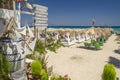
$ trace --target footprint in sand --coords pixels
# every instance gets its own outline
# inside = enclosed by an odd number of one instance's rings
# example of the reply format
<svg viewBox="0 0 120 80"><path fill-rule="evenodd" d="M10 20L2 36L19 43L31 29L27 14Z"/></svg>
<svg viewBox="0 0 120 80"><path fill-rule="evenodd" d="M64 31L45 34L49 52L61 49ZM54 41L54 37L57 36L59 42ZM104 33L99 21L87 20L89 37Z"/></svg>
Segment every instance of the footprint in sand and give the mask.
<svg viewBox="0 0 120 80"><path fill-rule="evenodd" d="M77 63L81 62L83 59L84 58L78 55L75 55L71 57L70 60Z"/></svg>

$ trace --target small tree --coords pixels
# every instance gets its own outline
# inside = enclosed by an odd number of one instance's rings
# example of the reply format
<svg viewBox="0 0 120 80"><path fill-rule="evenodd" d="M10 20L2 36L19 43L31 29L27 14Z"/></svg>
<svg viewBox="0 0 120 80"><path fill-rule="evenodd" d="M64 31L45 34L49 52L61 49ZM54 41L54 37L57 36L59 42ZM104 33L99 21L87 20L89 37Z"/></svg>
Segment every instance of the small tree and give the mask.
<svg viewBox="0 0 120 80"><path fill-rule="evenodd" d="M107 64L104 66L104 70L102 76L102 80L116 80L116 72L114 67L115 66L111 64Z"/></svg>

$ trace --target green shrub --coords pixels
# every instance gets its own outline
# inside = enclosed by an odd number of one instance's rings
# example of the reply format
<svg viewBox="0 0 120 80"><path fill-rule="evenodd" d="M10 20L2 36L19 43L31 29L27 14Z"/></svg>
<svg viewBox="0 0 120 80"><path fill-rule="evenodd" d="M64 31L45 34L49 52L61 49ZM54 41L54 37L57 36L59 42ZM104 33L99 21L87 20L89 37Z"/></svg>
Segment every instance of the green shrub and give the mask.
<svg viewBox="0 0 120 80"><path fill-rule="evenodd" d="M53 76L49 79L52 80L72 80L68 77L63 77L60 75L58 76Z"/></svg>
<svg viewBox="0 0 120 80"><path fill-rule="evenodd" d="M109 37L107 36L106 35L105 40L108 40Z"/></svg>
<svg viewBox="0 0 120 80"><path fill-rule="evenodd" d="M40 55L40 57L38 59L42 66L42 69L45 69L47 72L47 62L48 56L44 55Z"/></svg>
<svg viewBox="0 0 120 80"><path fill-rule="evenodd" d="M48 50L53 51L51 52L56 52L56 46L54 42L47 44L47 46L46 46Z"/></svg>
<svg viewBox="0 0 120 80"><path fill-rule="evenodd" d="M0 48L0 77L1 77L5 80L10 80L8 74L9 74L10 66L10 65L7 59L3 54L3 52Z"/></svg>
<svg viewBox="0 0 120 80"><path fill-rule="evenodd" d="M95 46L96 42L95 40L91 39L91 45L94 46Z"/></svg>
<svg viewBox="0 0 120 80"><path fill-rule="evenodd" d="M26 55L26 58L33 59L35 59L34 54L30 54Z"/></svg>
<svg viewBox="0 0 120 80"><path fill-rule="evenodd" d="M104 43L103 42L99 42L99 45L102 46L103 46Z"/></svg>
<svg viewBox="0 0 120 80"><path fill-rule="evenodd" d="M41 80L48 80L48 76L47 72L43 69L41 71Z"/></svg>
<svg viewBox="0 0 120 80"><path fill-rule="evenodd" d="M104 47L99 45L101 44L98 43L95 44L95 49L98 50L104 49L102 48Z"/></svg>
<svg viewBox="0 0 120 80"><path fill-rule="evenodd" d="M61 40L59 38L55 43L53 40L46 45L48 46L46 46L48 50L55 52L56 52L56 50L62 46L64 46L61 42Z"/></svg>
<svg viewBox="0 0 120 80"><path fill-rule="evenodd" d="M46 49L45 45L41 40L37 40L36 43L34 52L35 51L36 51L40 53L41 54L45 54L46 53Z"/></svg>
<svg viewBox="0 0 120 80"><path fill-rule="evenodd" d="M87 48L90 48L91 44L91 43L84 42L84 46Z"/></svg>
<svg viewBox="0 0 120 80"><path fill-rule="evenodd" d="M41 72L42 66L38 60L37 60L33 62L32 61L31 68L31 72L34 74L40 74Z"/></svg>
<svg viewBox="0 0 120 80"><path fill-rule="evenodd" d="M48 75L46 70L42 68L43 65L37 60L33 62L32 61L31 68L31 73L40 75L41 77L41 79L39 80L48 80ZM35 75L34 77L36 77Z"/></svg>
<svg viewBox="0 0 120 80"><path fill-rule="evenodd" d="M102 80L116 80L116 72L114 67L115 66L111 64L107 64L104 66L104 70L102 76Z"/></svg>

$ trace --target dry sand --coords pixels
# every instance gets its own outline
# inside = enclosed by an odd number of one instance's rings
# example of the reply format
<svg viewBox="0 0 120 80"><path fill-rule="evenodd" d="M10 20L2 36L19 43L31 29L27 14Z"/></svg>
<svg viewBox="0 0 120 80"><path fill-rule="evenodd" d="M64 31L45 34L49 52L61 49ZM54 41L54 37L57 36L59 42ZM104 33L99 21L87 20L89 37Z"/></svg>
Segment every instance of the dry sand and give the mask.
<svg viewBox="0 0 120 80"><path fill-rule="evenodd" d="M120 54L114 52L114 50L118 49L118 46L120 46L120 44L116 44L118 43L115 41L114 41L116 37L115 35L112 35L109 39L104 45L104 46L103 50L97 50L99 51L94 50L90 50L82 48L78 48L81 46L83 46L83 43L72 45L74 46L67 47L63 47L59 49L58 49L57 53L50 52L49 51L47 55L49 56L48 61L48 66L53 66L53 73L63 75L68 74L72 80L101 80L101 76L103 71L104 65L110 62L111 63L113 63L116 67L115 66L117 73L117 78L118 76L120 80Z"/></svg>

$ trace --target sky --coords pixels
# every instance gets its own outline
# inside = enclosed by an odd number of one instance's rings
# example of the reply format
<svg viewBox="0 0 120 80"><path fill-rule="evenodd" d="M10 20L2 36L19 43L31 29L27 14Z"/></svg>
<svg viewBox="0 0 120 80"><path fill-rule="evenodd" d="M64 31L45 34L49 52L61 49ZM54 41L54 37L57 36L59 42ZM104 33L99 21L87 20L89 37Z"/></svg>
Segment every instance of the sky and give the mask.
<svg viewBox="0 0 120 80"><path fill-rule="evenodd" d="M119 26L120 24L120 0L29 0L27 1L31 3L32 4L39 4L45 6L49 7L48 8L48 24L52 26L57 25L62 26L60 25L65 25L68 26L66 25L70 26L68 25L75 26L91 26L92 22L92 19L95 19L95 25L97 26L101 26L106 24L112 26ZM33 22L32 21L32 17L29 15L30 16L24 15L22 16L22 20L24 20L23 19L29 23ZM22 21L22 24L23 24L26 22Z"/></svg>

